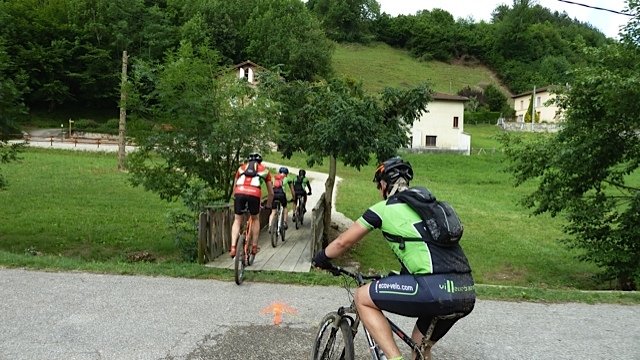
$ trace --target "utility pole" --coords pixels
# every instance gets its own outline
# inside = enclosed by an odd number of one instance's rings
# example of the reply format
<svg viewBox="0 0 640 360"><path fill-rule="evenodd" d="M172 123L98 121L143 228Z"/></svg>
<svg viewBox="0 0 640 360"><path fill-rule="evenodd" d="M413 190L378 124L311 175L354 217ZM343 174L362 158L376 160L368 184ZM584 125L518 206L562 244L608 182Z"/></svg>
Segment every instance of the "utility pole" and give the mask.
<svg viewBox="0 0 640 360"><path fill-rule="evenodd" d="M127 91L126 87L127 79L127 72L128 56L126 50L124 50L122 58L122 67L121 90L120 110L119 119L119 126L118 149L118 170L125 170L125 166L124 162L125 158L125 151L126 141L125 137L126 125L126 111Z"/></svg>

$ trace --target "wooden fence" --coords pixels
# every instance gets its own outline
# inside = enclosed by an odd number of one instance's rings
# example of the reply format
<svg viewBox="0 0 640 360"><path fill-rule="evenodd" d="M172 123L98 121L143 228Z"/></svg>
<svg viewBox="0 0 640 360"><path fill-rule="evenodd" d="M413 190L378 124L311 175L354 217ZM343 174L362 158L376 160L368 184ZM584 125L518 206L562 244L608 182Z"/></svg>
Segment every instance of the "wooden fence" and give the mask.
<svg viewBox="0 0 640 360"><path fill-rule="evenodd" d="M231 204L225 204L224 205L210 206L200 213L199 219L198 238L198 261L201 265L229 251L231 243L231 229L234 219L234 212ZM260 223L263 228L268 224L270 210L261 209L260 214Z"/></svg>
<svg viewBox="0 0 640 360"><path fill-rule="evenodd" d="M211 206L207 207L200 214L199 218L198 241L198 262L202 264L211 261L217 257L224 254L229 250L231 243L231 229L234 218L234 213L231 204L223 204L225 205ZM324 202L325 193L323 193L311 213L311 257L322 248L323 234L324 228L323 223L325 207ZM270 212L266 210L262 209L260 213L260 223L263 228L267 226Z"/></svg>

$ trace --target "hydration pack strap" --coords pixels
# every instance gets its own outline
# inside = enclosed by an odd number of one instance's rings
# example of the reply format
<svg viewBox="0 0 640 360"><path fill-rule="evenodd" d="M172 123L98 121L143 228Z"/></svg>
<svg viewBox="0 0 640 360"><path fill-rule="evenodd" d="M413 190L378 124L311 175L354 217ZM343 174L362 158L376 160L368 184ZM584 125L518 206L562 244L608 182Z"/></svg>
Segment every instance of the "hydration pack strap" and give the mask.
<svg viewBox="0 0 640 360"><path fill-rule="evenodd" d="M421 238L409 238L391 234L385 233L384 236L387 241L398 243L400 244L399 247L402 250L406 249L405 248L405 242L425 242L425 240Z"/></svg>

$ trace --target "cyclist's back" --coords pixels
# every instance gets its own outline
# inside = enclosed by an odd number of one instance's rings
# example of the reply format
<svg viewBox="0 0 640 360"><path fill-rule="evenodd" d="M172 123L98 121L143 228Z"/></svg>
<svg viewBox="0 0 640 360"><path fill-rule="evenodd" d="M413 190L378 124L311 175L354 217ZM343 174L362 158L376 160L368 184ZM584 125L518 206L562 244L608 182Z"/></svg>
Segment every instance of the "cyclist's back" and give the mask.
<svg viewBox="0 0 640 360"><path fill-rule="evenodd" d="M364 285L356 290L355 302L363 323L390 360L402 358L391 334L391 330L383 315L382 310L418 319L411 338L419 344L434 319L437 319L427 349L445 335L457 320L471 312L475 303L475 289L468 260L459 244L442 246L430 241L422 218L408 205L398 200L395 195L409 189L409 181L413 179L413 170L410 164L399 158L391 158L378 167L374 176L374 181L383 200L370 207L354 224L314 257L313 264L319 268L331 269L330 260L341 255L373 229L380 229L401 265L401 272ZM456 316L442 320L443 314Z"/></svg>

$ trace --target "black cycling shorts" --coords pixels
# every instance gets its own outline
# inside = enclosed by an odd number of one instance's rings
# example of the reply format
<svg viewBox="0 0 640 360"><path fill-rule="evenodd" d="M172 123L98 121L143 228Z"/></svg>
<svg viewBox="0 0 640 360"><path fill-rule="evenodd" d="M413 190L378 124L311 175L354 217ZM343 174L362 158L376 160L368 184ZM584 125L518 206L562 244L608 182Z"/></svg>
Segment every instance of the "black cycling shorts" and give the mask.
<svg viewBox="0 0 640 360"><path fill-rule="evenodd" d="M473 279L470 274L433 274L429 275L399 275L386 277L371 283L369 293L375 305L382 310L409 317L417 317L417 323L418 329L425 334L434 316L461 313L464 317L471 312L475 303L475 292ZM436 341L446 334L453 325L459 318L438 321L431 338L432 341Z"/></svg>
<svg viewBox="0 0 640 360"><path fill-rule="evenodd" d="M285 193L280 191L274 191L274 205L271 207L274 209L276 208L275 201L281 202L280 203L281 205L286 208L287 206L287 198Z"/></svg>
<svg viewBox="0 0 640 360"><path fill-rule="evenodd" d="M237 215L241 215L244 209L248 206L249 213L252 215L258 215L260 211L260 198L252 196L244 195L240 194L235 196L234 203L234 213Z"/></svg>

